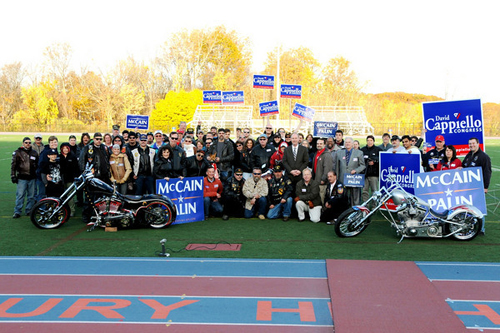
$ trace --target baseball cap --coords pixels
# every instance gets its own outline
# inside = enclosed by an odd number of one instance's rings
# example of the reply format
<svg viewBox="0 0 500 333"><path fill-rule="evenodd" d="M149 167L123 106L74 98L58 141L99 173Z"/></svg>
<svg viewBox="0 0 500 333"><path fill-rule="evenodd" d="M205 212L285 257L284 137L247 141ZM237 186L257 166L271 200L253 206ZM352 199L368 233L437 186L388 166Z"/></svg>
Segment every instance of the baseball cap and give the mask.
<svg viewBox="0 0 500 333"><path fill-rule="evenodd" d="M444 141L444 136L440 135L438 135L437 137L436 135L435 141L439 141L444 142L445 140Z"/></svg>
<svg viewBox="0 0 500 333"><path fill-rule="evenodd" d="M163 135L163 132L160 130L156 130L154 133L155 137L157 135L155 134L159 134Z"/></svg>
<svg viewBox="0 0 500 333"><path fill-rule="evenodd" d="M141 134L140 137L140 141L147 141L147 135L143 134Z"/></svg>
<svg viewBox="0 0 500 333"><path fill-rule="evenodd" d="M266 138L267 140L267 135L266 134L262 134L258 136L258 139L262 138Z"/></svg>
<svg viewBox="0 0 500 333"><path fill-rule="evenodd" d="M236 168L234 172L236 174L242 174L243 172L244 171L240 168Z"/></svg>
<svg viewBox="0 0 500 333"><path fill-rule="evenodd" d="M277 164L273 169L273 172L282 172L283 170L283 168L281 164Z"/></svg>
<svg viewBox="0 0 500 333"><path fill-rule="evenodd" d="M50 149L47 153L47 157L49 155L55 155L59 154L56 152L58 151L54 149Z"/></svg>
<svg viewBox="0 0 500 333"><path fill-rule="evenodd" d="M115 124L115 125L112 126L112 129L115 130L119 130L120 128L120 126Z"/></svg>
<svg viewBox="0 0 500 333"><path fill-rule="evenodd" d="M394 135L393 135L391 139L391 141L396 140L402 141L401 140L399 137L400 136Z"/></svg>
<svg viewBox="0 0 500 333"><path fill-rule="evenodd" d="M35 139L38 138L42 139L42 135L39 133L35 134L34 137Z"/></svg>

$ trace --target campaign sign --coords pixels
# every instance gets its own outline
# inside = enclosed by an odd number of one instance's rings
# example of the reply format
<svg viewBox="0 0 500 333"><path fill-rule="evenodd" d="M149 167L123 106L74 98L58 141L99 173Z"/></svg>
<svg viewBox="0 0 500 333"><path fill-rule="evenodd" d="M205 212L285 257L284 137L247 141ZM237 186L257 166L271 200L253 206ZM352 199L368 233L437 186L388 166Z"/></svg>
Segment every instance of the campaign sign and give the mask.
<svg viewBox="0 0 500 333"><path fill-rule="evenodd" d="M311 122L313 118L315 113L315 110L309 107L296 103L292 113L292 116L294 116L300 119L306 120Z"/></svg>
<svg viewBox="0 0 500 333"><path fill-rule="evenodd" d="M442 212L453 207L465 204L473 206L479 209L483 214L487 214L482 171L480 167L456 169L441 171L422 173L415 175L415 194L422 199L429 203L432 209L439 212Z"/></svg>
<svg viewBox="0 0 500 333"><path fill-rule="evenodd" d="M220 91L203 91L203 103L214 104L220 104L222 101L222 92Z"/></svg>
<svg viewBox="0 0 500 333"><path fill-rule="evenodd" d="M272 115L279 114L278 104L277 101L271 101L269 102L259 103L260 116L264 117Z"/></svg>
<svg viewBox="0 0 500 333"><path fill-rule="evenodd" d="M345 187L364 187L365 178L365 174L344 174L344 181L343 183Z"/></svg>
<svg viewBox="0 0 500 333"><path fill-rule="evenodd" d="M156 179L156 193L159 194L164 195L171 199L177 208L177 217L174 224L179 224L200 221L204 220L203 184L203 177L186 177L181 180L180 178L172 178L168 182L164 179Z"/></svg>
<svg viewBox="0 0 500 333"><path fill-rule="evenodd" d="M243 104L244 102L244 92L242 91L229 91L225 92L222 92L222 103L225 104Z"/></svg>
<svg viewBox="0 0 500 333"><path fill-rule="evenodd" d="M473 137L478 138L480 147L484 151L484 142L483 119L482 107L480 99L473 100L451 101L431 102L423 103L423 112L424 126L426 130L425 137L425 141L434 145L436 136L441 135L444 137L446 145L453 145L457 151L457 156L465 156L469 151L468 140Z"/></svg>
<svg viewBox="0 0 500 333"><path fill-rule="evenodd" d="M128 114L126 117L126 128L135 129L147 130L149 127L149 116L139 115L132 115Z"/></svg>
<svg viewBox="0 0 500 333"><path fill-rule="evenodd" d="M409 154L405 152L401 153L381 152L379 157L380 161L379 166L379 185L381 189L384 185L387 189L390 185L390 182L387 177L393 174L396 178L395 180L408 192L414 194L414 182L415 174L420 173L420 156L415 154ZM396 205L391 200L387 204L388 208L392 211L396 209Z"/></svg>
<svg viewBox="0 0 500 333"><path fill-rule="evenodd" d="M301 95L302 87L301 85L288 85L282 84L280 90L280 97L283 98L301 99Z"/></svg>
<svg viewBox="0 0 500 333"><path fill-rule="evenodd" d="M338 123L337 122L315 121L314 122L314 129L313 136L316 137L335 137L335 131L336 133L338 127Z"/></svg>
<svg viewBox="0 0 500 333"><path fill-rule="evenodd" d="M254 75L253 78L253 88L268 89L274 89L274 76L270 75Z"/></svg>

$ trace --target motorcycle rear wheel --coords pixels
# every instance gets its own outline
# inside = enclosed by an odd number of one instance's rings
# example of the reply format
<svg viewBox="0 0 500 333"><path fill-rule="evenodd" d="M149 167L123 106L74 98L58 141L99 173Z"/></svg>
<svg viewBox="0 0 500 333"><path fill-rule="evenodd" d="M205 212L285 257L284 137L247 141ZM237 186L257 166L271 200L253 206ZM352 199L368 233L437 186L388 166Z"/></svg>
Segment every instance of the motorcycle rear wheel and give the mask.
<svg viewBox="0 0 500 333"><path fill-rule="evenodd" d="M149 205L146 209L144 217L146 224L153 228L157 229L167 227L173 223L172 213L171 209L168 204L161 202L154 202Z"/></svg>
<svg viewBox="0 0 500 333"><path fill-rule="evenodd" d="M482 219L476 216L469 213L464 212L457 215L453 218L453 222L462 223L462 227L466 229L456 233L455 232L452 236L454 239L462 241L469 241L475 238L479 233L482 227ZM453 224L446 224L446 228L447 234L453 233L461 228L461 226Z"/></svg>
<svg viewBox="0 0 500 333"><path fill-rule="evenodd" d="M364 217L368 214L364 211L360 210L356 210L352 208L350 208L341 214L335 223L335 232L338 236L343 238L348 237L354 237L358 235L366 229L368 221L356 227L354 225Z"/></svg>
<svg viewBox="0 0 500 333"><path fill-rule="evenodd" d="M45 198L36 203L32 209L30 215L30 219L33 224L38 228L43 229L53 229L57 228L62 224L66 222L69 217L69 212L68 207L64 206L60 209L58 213L50 218L53 212L60 204L60 202L54 199L50 198Z"/></svg>

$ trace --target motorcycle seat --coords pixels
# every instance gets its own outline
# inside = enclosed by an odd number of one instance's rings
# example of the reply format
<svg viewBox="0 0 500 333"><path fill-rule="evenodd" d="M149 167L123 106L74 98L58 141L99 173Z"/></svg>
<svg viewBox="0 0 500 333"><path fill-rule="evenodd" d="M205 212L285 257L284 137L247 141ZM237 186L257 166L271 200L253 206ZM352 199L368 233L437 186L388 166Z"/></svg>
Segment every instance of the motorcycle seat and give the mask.
<svg viewBox="0 0 500 333"><path fill-rule="evenodd" d="M442 212L437 212L432 209L430 209L430 213L436 217L444 219L446 219L447 216L449 212L449 210L446 210Z"/></svg>
<svg viewBox="0 0 500 333"><path fill-rule="evenodd" d="M143 196L141 195L124 195L124 197L132 201L138 201L142 200Z"/></svg>

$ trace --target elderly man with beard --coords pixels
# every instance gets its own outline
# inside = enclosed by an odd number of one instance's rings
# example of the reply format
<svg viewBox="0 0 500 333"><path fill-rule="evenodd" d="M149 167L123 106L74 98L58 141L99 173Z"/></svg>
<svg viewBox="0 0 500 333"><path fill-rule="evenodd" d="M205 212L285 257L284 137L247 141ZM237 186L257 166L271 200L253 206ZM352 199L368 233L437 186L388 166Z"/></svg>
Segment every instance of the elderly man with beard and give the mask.
<svg viewBox="0 0 500 333"><path fill-rule="evenodd" d="M247 218L252 218L257 210L258 219L265 220L265 215L267 203L266 197L268 194L268 186L266 180L262 178L262 170L258 167L253 167L253 177L248 178L245 182L243 189L243 194L246 198L244 217Z"/></svg>

